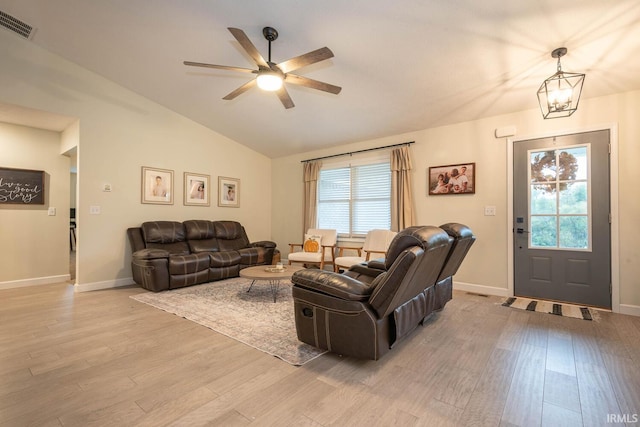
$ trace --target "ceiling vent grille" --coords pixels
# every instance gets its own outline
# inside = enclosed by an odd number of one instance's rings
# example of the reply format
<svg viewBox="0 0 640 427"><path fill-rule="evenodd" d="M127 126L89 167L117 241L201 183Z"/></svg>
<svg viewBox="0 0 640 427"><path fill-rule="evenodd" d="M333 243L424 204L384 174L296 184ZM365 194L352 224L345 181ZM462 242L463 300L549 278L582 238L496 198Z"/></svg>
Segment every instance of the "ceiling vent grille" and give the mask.
<svg viewBox="0 0 640 427"><path fill-rule="evenodd" d="M30 25L0 10L0 26L26 39L31 39L34 33L34 28Z"/></svg>

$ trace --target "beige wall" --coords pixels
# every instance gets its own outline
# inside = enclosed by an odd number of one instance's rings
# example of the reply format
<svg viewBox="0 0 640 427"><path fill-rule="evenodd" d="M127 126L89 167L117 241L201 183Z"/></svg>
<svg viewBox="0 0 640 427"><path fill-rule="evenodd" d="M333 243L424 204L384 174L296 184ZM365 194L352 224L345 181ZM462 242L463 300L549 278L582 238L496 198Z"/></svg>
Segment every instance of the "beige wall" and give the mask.
<svg viewBox="0 0 640 427"><path fill-rule="evenodd" d="M79 119L64 132L64 150L74 146L73 140L77 138L78 188L77 222L78 226L77 279L78 289L83 290L122 285L131 283L130 249L126 236L126 229L148 220L224 219L241 221L251 240L261 240L271 238L271 168L269 159L225 137L133 93L7 32L0 32L0 55L4 58L0 73L3 89L0 93L0 102L54 113ZM142 165L174 170L174 205L141 204L140 186ZM211 175L211 207L183 206L183 172ZM241 180L240 208L217 207L217 176L233 177ZM64 184L67 189L66 206L69 206L68 160ZM100 206L101 215L89 215L89 206ZM23 277L9 265L8 277ZM112 192L101 191L105 183L112 184ZM48 242L49 236L40 236Z"/></svg>
<svg viewBox="0 0 640 427"><path fill-rule="evenodd" d="M69 183L69 158L60 154L60 133L4 123L0 123L0 166L13 168L41 170L45 171L45 205L22 205L4 204L0 206L0 288L10 285L19 286L26 284L26 281L36 279L37 283L63 281L69 279L69 229L68 218L70 194ZM56 207L56 216L48 216L48 207Z"/></svg>
<svg viewBox="0 0 640 427"><path fill-rule="evenodd" d="M302 230L302 167L300 160L350 151L411 141L417 142L412 145L414 194L418 223L438 225L450 221L462 222L469 225L479 239L456 276L456 281L470 289L501 295L509 294L508 252L511 242L511 226L508 220L509 200L507 184L509 173L507 138L496 139L494 133L496 128L513 125L517 128L516 139L582 130L617 124L619 141L617 165L613 165L613 174L618 173L619 185L619 289L619 301L622 311L640 313L640 268L637 243L640 239L640 231L636 225L640 212L640 199L636 195L636 183L640 181L640 168L636 165L640 155L640 122L637 118L640 108L640 91L600 98L582 100L579 111L567 119L543 120L537 109L362 142L330 149L276 159L273 162L273 238L283 250L288 242L300 242ZM453 197L427 196L426 177L428 166L476 162L477 186L475 195ZM497 216L484 216L484 206L497 206Z"/></svg>
<svg viewBox="0 0 640 427"><path fill-rule="evenodd" d="M238 220L244 224L252 240L273 239L286 254L287 243L300 241L302 234L301 212L302 190L300 159L414 140L414 192L419 223L431 224L456 221L470 224L479 240L456 277L457 282L501 294L508 293L508 250L511 238L508 211L507 179L509 174L507 140L494 138L494 129L514 124L518 130L517 139L617 124L620 152L614 167L619 179L619 216L614 219L620 230L618 253L619 271L619 303L630 310L640 307L639 269L637 243L640 232L634 223L640 212L640 202L634 191L640 169L635 164L640 156L640 124L637 118L640 107L640 91L601 98L582 100L579 111L570 118L543 121L536 106L527 111L357 143L325 150L271 160L160 106L6 32L0 32L0 53L4 59L0 72L3 89L0 93L0 102L53 112L79 119L63 135L77 135L78 144L77 157L79 177L78 198L78 283L82 289L88 289L130 283L130 252L124 230L145 220L205 218ZM217 176L241 178L241 207L237 209L216 207L216 191L212 188L210 208L182 206L182 175L184 171L209 174L215 187ZM476 161L478 186L475 195L456 197L430 197L426 195L425 177L428 166ZM150 166L175 170L175 198L173 206L140 204L140 166ZM496 217L484 217L483 208L488 205L497 207ZM101 215L89 215L89 206L101 206ZM113 191L108 193L101 191L105 183L111 184ZM10 278L20 276L8 266ZM63 146L74 146L70 136Z"/></svg>

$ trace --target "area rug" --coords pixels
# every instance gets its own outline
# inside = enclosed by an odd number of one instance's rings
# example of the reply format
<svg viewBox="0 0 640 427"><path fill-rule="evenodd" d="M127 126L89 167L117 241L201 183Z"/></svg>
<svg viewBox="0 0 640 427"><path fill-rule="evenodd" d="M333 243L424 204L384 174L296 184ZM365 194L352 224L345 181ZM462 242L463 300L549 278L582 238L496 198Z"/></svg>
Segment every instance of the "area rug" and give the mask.
<svg viewBox="0 0 640 427"><path fill-rule="evenodd" d="M550 301L539 300L517 297L509 297L502 304L502 306L556 315L575 318L592 321L599 321L600 317L598 311L592 308L588 307L562 303L557 303Z"/></svg>
<svg viewBox="0 0 640 427"><path fill-rule="evenodd" d="M297 366L306 363L326 352L301 342L297 338L295 327L293 302L290 285L281 284L278 289L277 298L275 303L268 283L257 281L247 293L252 281L241 278L236 278L157 293L149 292L130 296L136 300L192 321Z"/></svg>

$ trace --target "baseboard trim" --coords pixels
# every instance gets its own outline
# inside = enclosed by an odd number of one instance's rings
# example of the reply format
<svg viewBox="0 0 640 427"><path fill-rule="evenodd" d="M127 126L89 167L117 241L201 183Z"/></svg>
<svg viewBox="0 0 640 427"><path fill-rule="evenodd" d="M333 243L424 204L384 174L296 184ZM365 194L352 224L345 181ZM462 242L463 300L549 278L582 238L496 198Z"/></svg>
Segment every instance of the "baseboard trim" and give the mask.
<svg viewBox="0 0 640 427"><path fill-rule="evenodd" d="M624 304L620 304L620 309L619 313L624 314L640 317L640 306Z"/></svg>
<svg viewBox="0 0 640 427"><path fill-rule="evenodd" d="M70 280L70 274L66 274L62 275L36 278L23 279L19 280L11 281L0 282L0 290L5 289L9 289L27 287L45 285L66 282Z"/></svg>
<svg viewBox="0 0 640 427"><path fill-rule="evenodd" d="M127 278L96 282L81 284L75 284L74 289L75 292L85 292L98 290L111 289L121 287L129 286L135 284L132 277Z"/></svg>
<svg viewBox="0 0 640 427"><path fill-rule="evenodd" d="M463 291L486 295L490 295L504 297L510 296L507 288L499 288L481 285L466 283L453 280L453 290Z"/></svg>

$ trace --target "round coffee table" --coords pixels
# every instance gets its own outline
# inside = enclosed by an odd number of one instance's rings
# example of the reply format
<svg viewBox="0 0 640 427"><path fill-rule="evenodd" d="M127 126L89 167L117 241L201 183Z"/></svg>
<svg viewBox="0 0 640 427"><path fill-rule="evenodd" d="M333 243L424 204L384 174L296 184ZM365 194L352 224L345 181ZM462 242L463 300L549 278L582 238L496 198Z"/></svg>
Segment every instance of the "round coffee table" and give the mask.
<svg viewBox="0 0 640 427"><path fill-rule="evenodd" d="M252 282L247 292L249 292L256 281L268 281L273 296L274 304L276 301L277 293L280 282L287 279L290 279L294 272L305 269L304 267L298 266L284 266L283 270L278 270L273 266L261 266L248 267L240 270L240 277L251 279Z"/></svg>

